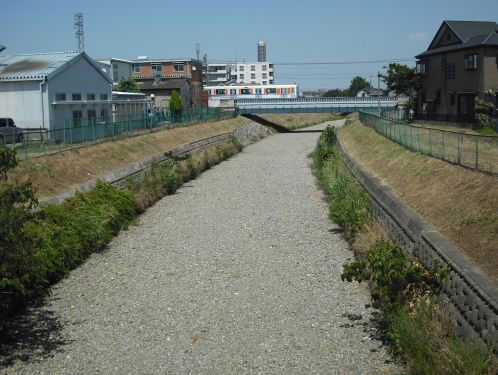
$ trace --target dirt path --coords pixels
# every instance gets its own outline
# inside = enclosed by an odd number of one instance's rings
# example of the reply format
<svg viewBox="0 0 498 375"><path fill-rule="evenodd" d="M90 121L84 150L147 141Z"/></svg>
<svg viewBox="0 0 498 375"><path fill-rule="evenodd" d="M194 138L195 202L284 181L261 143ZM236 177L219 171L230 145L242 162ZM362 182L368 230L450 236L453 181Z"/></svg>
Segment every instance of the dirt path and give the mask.
<svg viewBox="0 0 498 375"><path fill-rule="evenodd" d="M327 207L314 182L307 156L314 147L319 133L274 135L247 148L244 152L212 169L179 190L177 194L164 198L142 216L138 225L119 235L105 252L94 255L68 278L56 286L46 306L34 312L50 323L53 345L34 349L37 354L27 362L18 361L4 371L9 374L234 374L371 374L394 373L399 369L390 363L370 320L372 313L368 291L355 284L343 283L340 279L342 264L352 255L337 228L327 219Z"/></svg>

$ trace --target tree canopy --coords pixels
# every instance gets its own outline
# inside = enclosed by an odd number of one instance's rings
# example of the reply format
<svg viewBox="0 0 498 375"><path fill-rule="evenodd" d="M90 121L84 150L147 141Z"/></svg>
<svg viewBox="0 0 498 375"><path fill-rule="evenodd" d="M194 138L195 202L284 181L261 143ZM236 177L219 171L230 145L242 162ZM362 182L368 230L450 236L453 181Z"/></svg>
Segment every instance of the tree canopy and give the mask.
<svg viewBox="0 0 498 375"><path fill-rule="evenodd" d="M341 97L348 96L348 90L346 89L336 89L338 88L329 90L323 94L323 97Z"/></svg>
<svg viewBox="0 0 498 375"><path fill-rule="evenodd" d="M337 88L329 90L323 94L323 97L339 97L356 96L360 90L365 89L371 89L370 83L360 76L355 76L352 80L349 87L350 88L342 89Z"/></svg>
<svg viewBox="0 0 498 375"><path fill-rule="evenodd" d="M354 77L350 84L348 91L349 96L356 96L360 90L365 89L370 89L371 87L370 83L363 78L364 77L357 76L355 77Z"/></svg>
<svg viewBox="0 0 498 375"><path fill-rule="evenodd" d="M119 82L117 87L118 91L125 92L140 92L140 90L136 82L133 78L129 77L130 78L122 78Z"/></svg>
<svg viewBox="0 0 498 375"><path fill-rule="evenodd" d="M381 75L381 77L386 84L389 90L395 90L397 94L405 94L411 97L415 96L416 89L420 86L420 80L421 76L416 70L416 68L409 68L408 66L396 63L390 63L386 75Z"/></svg>

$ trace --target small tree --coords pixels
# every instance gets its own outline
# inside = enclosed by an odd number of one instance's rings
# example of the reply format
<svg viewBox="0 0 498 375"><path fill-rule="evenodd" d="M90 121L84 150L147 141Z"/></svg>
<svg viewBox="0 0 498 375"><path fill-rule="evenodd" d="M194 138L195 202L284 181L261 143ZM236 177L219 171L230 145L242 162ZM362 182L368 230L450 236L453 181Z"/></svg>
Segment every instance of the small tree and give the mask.
<svg viewBox="0 0 498 375"><path fill-rule="evenodd" d="M173 116L175 121L179 121L179 119L182 109L182 102L181 98L176 90L173 90L171 96L169 103L169 105L170 111Z"/></svg>
<svg viewBox="0 0 498 375"><path fill-rule="evenodd" d="M118 91L125 92L140 92L140 90L138 86L136 81L132 78L130 77L128 78L122 78L119 82L117 87Z"/></svg>

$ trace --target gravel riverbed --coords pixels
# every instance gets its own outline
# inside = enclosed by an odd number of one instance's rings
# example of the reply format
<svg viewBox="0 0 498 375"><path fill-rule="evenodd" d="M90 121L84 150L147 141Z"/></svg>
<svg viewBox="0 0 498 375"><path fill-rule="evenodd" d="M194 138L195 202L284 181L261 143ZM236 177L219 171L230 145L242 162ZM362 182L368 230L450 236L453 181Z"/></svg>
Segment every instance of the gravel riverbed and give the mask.
<svg viewBox="0 0 498 375"><path fill-rule="evenodd" d="M309 155L320 133L310 133L276 134L246 148L243 152L206 172L180 189L175 195L165 197L140 217L138 224L119 234L102 253L94 254L67 278L53 287L53 293L44 306L32 310L33 315L49 327L36 332L45 336L39 345L26 343L32 352L0 371L7 374L368 374L397 373L401 370L391 362L375 331L368 290L359 284L340 282L341 265L353 256L337 227L329 221L327 206L311 172ZM323 124L309 129L324 128Z"/></svg>

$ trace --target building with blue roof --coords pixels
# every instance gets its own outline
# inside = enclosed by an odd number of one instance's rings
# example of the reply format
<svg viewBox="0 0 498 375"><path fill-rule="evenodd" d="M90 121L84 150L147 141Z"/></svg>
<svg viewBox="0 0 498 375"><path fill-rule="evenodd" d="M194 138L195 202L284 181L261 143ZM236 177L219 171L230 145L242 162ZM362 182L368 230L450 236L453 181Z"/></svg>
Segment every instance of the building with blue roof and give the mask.
<svg viewBox="0 0 498 375"><path fill-rule="evenodd" d="M52 53L23 54L11 56L0 56L0 117L12 117L18 126L24 128L42 128L52 131L62 131L69 120L77 120L83 118L105 118L111 115L112 83L110 79L85 52L56 52Z"/></svg>

